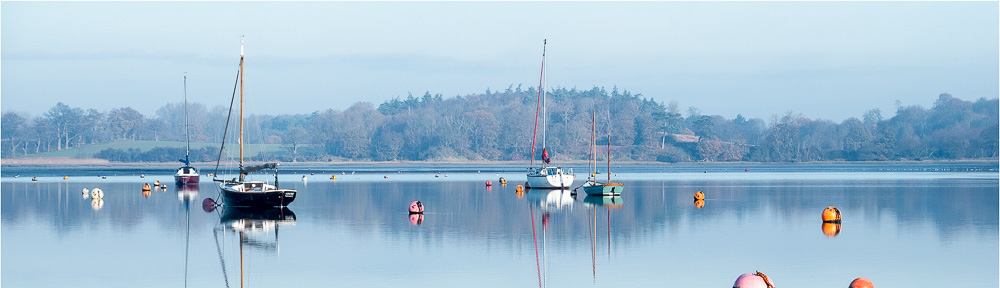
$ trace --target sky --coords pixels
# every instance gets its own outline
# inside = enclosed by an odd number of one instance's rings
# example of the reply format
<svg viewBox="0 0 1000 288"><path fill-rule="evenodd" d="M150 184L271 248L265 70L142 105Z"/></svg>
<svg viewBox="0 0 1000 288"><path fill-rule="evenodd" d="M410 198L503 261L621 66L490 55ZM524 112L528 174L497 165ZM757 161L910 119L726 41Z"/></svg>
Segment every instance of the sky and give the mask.
<svg viewBox="0 0 1000 288"><path fill-rule="evenodd" d="M250 114L305 114L329 109L343 110L362 100L377 105L393 98L438 93L449 97L538 85L543 39L547 39L546 72L547 88L616 88L666 103L676 101L685 113L692 106L703 114L768 119L791 112L810 118L841 121L878 107L886 118L893 116L897 105L930 107L942 92L967 101L1000 96L1000 4L995 2L439 2L0 2L0 109L39 117L59 102L75 107L104 111L129 106L151 118L164 104L183 102L185 74L189 101L212 107L229 103L239 66L240 38L245 40L247 106Z"/></svg>

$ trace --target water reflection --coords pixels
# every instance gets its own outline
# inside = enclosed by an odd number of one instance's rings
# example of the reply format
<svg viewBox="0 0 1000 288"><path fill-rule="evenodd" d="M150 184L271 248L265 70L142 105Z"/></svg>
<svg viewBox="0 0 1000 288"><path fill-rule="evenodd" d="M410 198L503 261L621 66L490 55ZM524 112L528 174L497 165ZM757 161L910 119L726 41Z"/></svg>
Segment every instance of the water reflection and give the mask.
<svg viewBox="0 0 1000 288"><path fill-rule="evenodd" d="M320 282L352 287L383 287L418 282L415 286L462 286L489 278L492 287L559 286L659 286L703 287L729 285L735 275L759 269L788 287L816 287L808 283L844 283L861 275L904 286L938 286L937 279L913 280L914 271L936 271L960 277L973 287L996 287L998 212L997 179L910 177L906 179L852 180L779 179L661 179L656 175L625 183L632 189L625 197L584 197L557 190L527 190L519 199L514 186L485 188L483 182L486 175L452 173L447 179L428 174L423 181L412 175L383 179L380 173L373 181L312 179L306 188L297 174L282 183L303 191L292 211L247 211L220 209L208 214L197 210L198 199L217 196L212 184L201 194L197 185L172 191L153 191L147 198L138 192L143 182L155 180L157 175L131 180L72 177L68 180L52 177L33 182L27 177L0 182L4 246L26 248L3 250L6 261L3 284L19 287L68 286L83 280L92 288L107 283L107 277L69 273L87 265L115 266L119 275L136 275L177 280L151 285L126 277L114 286L181 286L181 261L190 265L185 280L197 287L221 286L238 272L238 243L246 248L252 279L263 279L256 286L310 286ZM844 234L837 225L816 227L819 211L834 205L843 212ZM417 198L427 206L428 219L403 218L405 207ZM168 271L144 269L138 262L161 258L176 264ZM95 210L91 199L81 197L83 189L103 188L103 206ZM117 245L100 253L67 248L83 242ZM705 191L713 205L691 204L693 191ZM61 271L56 277L29 277L33 271ZM279 228L287 228L283 223L298 225L292 229L281 229L281 259L277 259ZM427 265L400 267L415 260ZM439 275L454 272L455 278L442 279ZM265 233L247 234L273 226ZM929 252L936 261L923 261ZM514 183L524 180L504 175ZM822 267L843 267L833 272Z"/></svg>
<svg viewBox="0 0 1000 288"><path fill-rule="evenodd" d="M288 207L221 207L220 212L220 225L213 229L217 250L225 284L229 288L229 272L226 267L226 258L219 242L219 233L231 233L239 237L233 239L239 242L240 287L244 287L244 280L248 280L249 276L244 274L245 258L252 257L251 253L245 253L245 251L260 251L270 254L276 254L279 250L279 231L281 227L295 226L296 222L296 215ZM248 266L246 270L251 270ZM273 240L271 237L273 231Z"/></svg>
<svg viewBox="0 0 1000 288"><path fill-rule="evenodd" d="M539 206L546 211L553 211L565 209L570 210L572 209L574 200L572 192L566 189L544 189L532 188L527 190L527 199L533 204Z"/></svg>

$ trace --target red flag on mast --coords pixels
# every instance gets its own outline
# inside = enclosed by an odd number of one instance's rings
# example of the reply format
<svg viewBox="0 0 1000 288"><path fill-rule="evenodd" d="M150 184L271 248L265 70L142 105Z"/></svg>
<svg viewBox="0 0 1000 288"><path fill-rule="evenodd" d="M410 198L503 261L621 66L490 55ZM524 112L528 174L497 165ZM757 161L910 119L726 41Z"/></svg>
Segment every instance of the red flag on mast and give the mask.
<svg viewBox="0 0 1000 288"><path fill-rule="evenodd" d="M551 159L550 159L546 149L544 148L543 147L542 157L542 161L543 159L544 163L549 164Z"/></svg>

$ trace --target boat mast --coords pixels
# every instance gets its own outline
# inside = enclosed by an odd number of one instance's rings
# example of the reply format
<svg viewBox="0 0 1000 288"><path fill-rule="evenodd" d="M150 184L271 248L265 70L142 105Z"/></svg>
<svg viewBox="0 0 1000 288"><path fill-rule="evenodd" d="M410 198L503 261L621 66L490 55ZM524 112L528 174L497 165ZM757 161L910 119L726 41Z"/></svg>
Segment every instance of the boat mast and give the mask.
<svg viewBox="0 0 1000 288"><path fill-rule="evenodd" d="M542 69L540 83L541 96L542 118L542 126L543 144L542 142L543 152L546 148L546 120L547 116L546 107L546 93L544 87L544 82L545 77L544 68L546 49L547 39L543 39L543 54Z"/></svg>
<svg viewBox="0 0 1000 288"><path fill-rule="evenodd" d="M611 183L611 174L610 167L611 147L611 137L610 128L608 131L608 146L607 163L608 161L607 172L608 182L606 183Z"/></svg>
<svg viewBox="0 0 1000 288"><path fill-rule="evenodd" d="M590 171L591 173L589 178L596 182L596 109L593 110L592 134L590 149L591 158L588 164L590 165Z"/></svg>
<svg viewBox="0 0 1000 288"><path fill-rule="evenodd" d="M533 167L533 162L535 154L535 148L537 137L537 131L538 123L539 109L543 107L542 101L544 88L543 90L544 65L545 63L545 46L547 42L547 39L543 39L543 56L540 75L539 86L538 103L536 107L536 116L534 126L533 137L531 149L531 157L529 161L529 165ZM544 133L544 122L543 124L543 135ZM544 149L544 142L543 144L543 151ZM543 136L543 142L544 140L544 134Z"/></svg>
<svg viewBox="0 0 1000 288"><path fill-rule="evenodd" d="M243 132L244 126L243 117L244 95L244 43L243 36L241 36L241 45L240 68L240 95L241 99L240 104L240 139L239 137L240 155L239 166L241 171L240 172L239 180L242 182L244 177L243 174Z"/></svg>
<svg viewBox="0 0 1000 288"><path fill-rule="evenodd" d="M186 75L184 75L184 103L185 123L186 137L187 145L186 147L185 164L190 166L189 162L190 142L190 138L188 118L187 104L186 89Z"/></svg>

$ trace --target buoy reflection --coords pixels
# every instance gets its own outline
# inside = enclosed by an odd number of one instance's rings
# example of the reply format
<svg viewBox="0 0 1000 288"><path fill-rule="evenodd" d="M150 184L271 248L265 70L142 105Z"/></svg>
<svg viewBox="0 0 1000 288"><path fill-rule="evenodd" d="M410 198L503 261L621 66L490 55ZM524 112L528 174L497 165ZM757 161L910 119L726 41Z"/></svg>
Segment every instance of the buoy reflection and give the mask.
<svg viewBox="0 0 1000 288"><path fill-rule="evenodd" d="M841 232L841 223L833 223L826 222L822 223L822 230L824 234L831 238L835 237L836 236Z"/></svg>
<svg viewBox="0 0 1000 288"><path fill-rule="evenodd" d="M424 220L424 215L422 214L410 214L409 217L409 221L410 221L412 225L417 226L421 225Z"/></svg>

